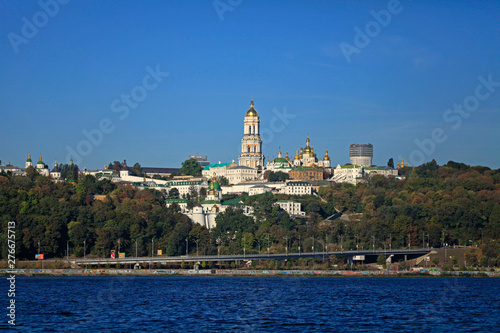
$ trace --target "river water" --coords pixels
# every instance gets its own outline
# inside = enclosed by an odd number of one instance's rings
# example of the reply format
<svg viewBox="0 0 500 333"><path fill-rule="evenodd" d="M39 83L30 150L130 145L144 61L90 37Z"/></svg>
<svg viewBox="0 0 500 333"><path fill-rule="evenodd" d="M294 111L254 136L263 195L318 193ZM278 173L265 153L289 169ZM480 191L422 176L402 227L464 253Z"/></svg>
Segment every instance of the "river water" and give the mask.
<svg viewBox="0 0 500 333"><path fill-rule="evenodd" d="M490 278L313 277L73 277L21 278L16 279L16 330L35 332L130 332L138 331L166 332L395 332L500 332L500 279ZM0 329L13 328L8 323L5 309ZM3 304L8 305L6 292ZM4 289L8 292L8 285L6 281Z"/></svg>

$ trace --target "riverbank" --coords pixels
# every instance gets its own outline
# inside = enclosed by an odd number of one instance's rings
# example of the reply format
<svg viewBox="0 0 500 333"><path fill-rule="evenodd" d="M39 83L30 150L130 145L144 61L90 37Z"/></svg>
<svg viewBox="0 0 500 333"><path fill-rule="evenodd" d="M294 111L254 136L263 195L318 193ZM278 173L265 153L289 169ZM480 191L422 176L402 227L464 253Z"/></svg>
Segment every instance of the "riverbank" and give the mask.
<svg viewBox="0 0 500 333"><path fill-rule="evenodd" d="M43 276L388 276L432 276L437 277L441 276L452 277L462 276L467 277L500 277L500 271L489 272L483 271L457 271L425 270L400 271L392 270L380 270L376 271L362 270L266 270L236 269L222 270L218 269L208 270L159 269L142 269L138 270L128 269L1 269L0 275L5 276L13 275L30 277Z"/></svg>

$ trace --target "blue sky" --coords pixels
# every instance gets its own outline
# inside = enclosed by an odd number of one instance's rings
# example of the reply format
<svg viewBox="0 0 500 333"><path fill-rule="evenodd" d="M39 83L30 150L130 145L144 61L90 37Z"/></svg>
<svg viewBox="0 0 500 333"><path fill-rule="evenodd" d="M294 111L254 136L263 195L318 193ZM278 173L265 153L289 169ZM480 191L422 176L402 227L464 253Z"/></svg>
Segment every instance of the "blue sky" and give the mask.
<svg viewBox="0 0 500 333"><path fill-rule="evenodd" d="M189 154L206 154L211 162L237 160L243 129L243 118L252 97L261 118L261 128L265 129L264 154L272 159L280 147L291 155L304 144L308 134L320 159L327 147L334 165L349 162L348 149L350 143L373 143L375 165L386 165L389 158L409 160L414 165L434 159L441 165L450 160L495 168L500 168L500 4L496 1L352 1L187 1L70 1L62 5L53 0L31 1L1 1L0 86L1 133L0 160L24 167L27 153L36 159L41 153L44 161L52 167L55 159L64 164L72 153L81 168L100 168L111 161L127 159L128 164L139 162L143 166L179 167ZM121 95L133 95L138 101L127 107ZM454 112L453 105L464 103L470 111ZM341 46L348 44L358 51L346 55ZM149 75L152 70L162 73L156 81ZM377 22L373 13L378 13L383 24ZM92 142L83 134L92 133Z"/></svg>

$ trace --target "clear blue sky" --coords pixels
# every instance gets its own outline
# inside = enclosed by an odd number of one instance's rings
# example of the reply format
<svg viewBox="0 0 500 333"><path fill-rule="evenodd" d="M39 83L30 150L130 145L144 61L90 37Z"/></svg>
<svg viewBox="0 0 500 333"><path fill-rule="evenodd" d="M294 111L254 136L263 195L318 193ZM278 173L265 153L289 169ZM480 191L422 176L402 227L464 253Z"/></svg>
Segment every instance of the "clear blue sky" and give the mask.
<svg viewBox="0 0 500 333"><path fill-rule="evenodd" d="M434 159L441 165L450 160L500 168L500 82L500 53L500 4L496 1L401 1L399 6L392 7L391 22L377 23L370 11L379 12L393 5L391 1L219 1L216 9L213 1L71 1L57 7L46 5L52 16L43 13L38 1L1 1L0 85L1 135L0 156L1 162L24 166L27 153L38 159L39 154L52 167L55 160L66 163L69 148L83 152L78 166L94 169L115 160L140 163L144 166L178 167L192 153L206 154L211 162L237 160L243 129L243 118L252 97L261 118L262 129L266 129L264 155L275 157L279 147L293 155L296 149L304 146L307 134L321 159L327 146L334 165L349 162L348 148L350 143L372 143L374 147L374 164L385 165L390 157L410 159L413 164ZM139 101L131 108L121 101L121 96L133 93ZM162 75L159 83L147 77L149 67L153 71L158 65ZM447 110L465 102L471 111L459 113ZM99 129L103 136L94 135L94 143L87 142L82 130L94 133ZM340 46L348 44L358 49L347 57ZM478 80L479 75L495 82L487 88ZM357 28L372 35L356 41ZM290 115L285 124L275 114L283 111ZM37 33L28 28L35 23L39 25ZM142 88L144 78L150 90Z"/></svg>

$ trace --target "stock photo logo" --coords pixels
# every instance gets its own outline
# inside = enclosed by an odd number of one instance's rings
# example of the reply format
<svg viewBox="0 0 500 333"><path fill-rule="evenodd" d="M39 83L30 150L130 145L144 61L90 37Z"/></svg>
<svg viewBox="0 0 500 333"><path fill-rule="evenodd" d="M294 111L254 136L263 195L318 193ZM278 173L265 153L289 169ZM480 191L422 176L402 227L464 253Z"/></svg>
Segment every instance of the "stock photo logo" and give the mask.
<svg viewBox="0 0 500 333"><path fill-rule="evenodd" d="M399 0L390 0L387 4L387 9L383 9L378 11L371 10L370 13L374 20L371 20L366 23L363 30L356 25L353 29L356 34L354 35L352 44L344 41L339 44L339 46L348 64L352 62L351 57L355 54L360 54L363 49L370 45L371 41L375 38L391 23L394 16L399 14L403 11L404 7Z"/></svg>
<svg viewBox="0 0 500 333"><path fill-rule="evenodd" d="M224 14L227 12L231 12L244 1L242 0L214 0L212 4L221 22L224 21Z"/></svg>
<svg viewBox="0 0 500 333"><path fill-rule="evenodd" d="M477 77L479 83L474 90L474 93L465 97L462 103L454 103L452 108L448 109L444 112L442 117L445 123L451 125L451 129L455 131L461 127L464 119L468 119L472 113L478 110L481 101L485 101L491 97L496 91L495 87L500 87L500 82L493 80L493 75L489 74L486 78L481 75ZM421 140L415 138L414 142L418 148L412 151L409 156L410 163L415 166L424 163L426 158L430 156L435 152L437 145L445 142L448 138L445 129L437 127L433 129L429 138Z"/></svg>
<svg viewBox="0 0 500 333"><path fill-rule="evenodd" d="M31 19L25 16L21 18L22 26L20 30L20 34L13 32L8 32L7 37L13 50L16 54L20 51L19 47L22 44L26 45L31 40L37 36L41 28L45 27L49 22L52 19L60 12L62 4L63 5L69 4L70 0L40 0L38 4L41 10L34 13L31 17Z"/></svg>

